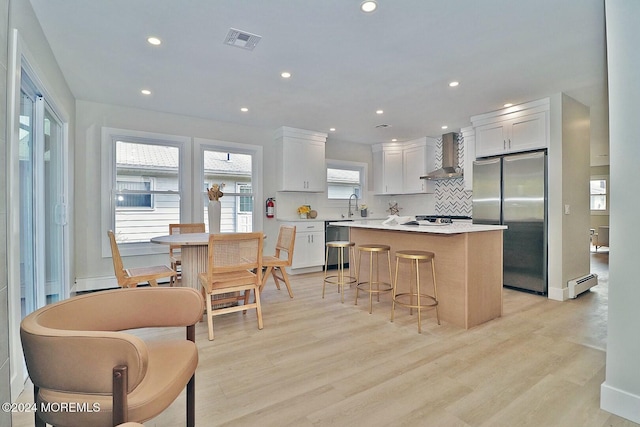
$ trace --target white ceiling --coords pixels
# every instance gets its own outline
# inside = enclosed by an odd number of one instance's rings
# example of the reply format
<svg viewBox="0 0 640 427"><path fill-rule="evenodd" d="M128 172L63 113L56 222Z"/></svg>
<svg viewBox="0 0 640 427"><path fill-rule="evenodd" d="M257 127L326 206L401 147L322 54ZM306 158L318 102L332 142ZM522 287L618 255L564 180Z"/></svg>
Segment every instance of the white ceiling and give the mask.
<svg viewBox="0 0 640 427"><path fill-rule="evenodd" d="M329 138L362 143L372 143L438 135L470 125L470 116L498 109L506 102L521 103L564 92L592 108L592 165L608 164L608 114L607 105L604 0L378 0L379 9L370 15L359 11L360 0L57 0L30 0L75 98L275 129L282 125L325 132L335 127ZM263 36L252 52L222 44L230 27ZM160 47L150 46L145 40L152 34L164 41ZM279 76L285 69L293 74L287 81ZM447 86L452 79L461 82L457 89ZM144 87L153 91L149 97L139 94ZM250 109L246 114L239 111L244 105ZM375 128L380 124L389 124L388 128Z"/></svg>

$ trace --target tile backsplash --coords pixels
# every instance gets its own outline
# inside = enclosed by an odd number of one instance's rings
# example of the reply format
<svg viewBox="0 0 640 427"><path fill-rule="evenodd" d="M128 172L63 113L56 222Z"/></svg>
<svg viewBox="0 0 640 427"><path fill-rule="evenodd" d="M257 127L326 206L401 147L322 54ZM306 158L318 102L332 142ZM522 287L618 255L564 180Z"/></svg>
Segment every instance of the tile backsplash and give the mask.
<svg viewBox="0 0 640 427"><path fill-rule="evenodd" d="M472 191L465 191L463 178L455 178L457 179L441 180L436 181L435 194L435 215L451 215L472 216ZM465 144L461 132L458 136L459 148L458 157L460 167L464 169L466 165L464 163L464 152ZM442 138L438 138L436 145L436 166L441 168L442 162ZM467 166L472 168L472 165Z"/></svg>

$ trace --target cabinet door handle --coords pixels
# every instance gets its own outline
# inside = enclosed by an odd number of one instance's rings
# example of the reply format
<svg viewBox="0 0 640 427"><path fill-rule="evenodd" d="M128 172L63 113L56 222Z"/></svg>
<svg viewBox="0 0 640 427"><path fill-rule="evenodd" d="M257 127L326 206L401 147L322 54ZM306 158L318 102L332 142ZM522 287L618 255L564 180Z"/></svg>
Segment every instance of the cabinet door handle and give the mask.
<svg viewBox="0 0 640 427"><path fill-rule="evenodd" d="M506 140L503 140L503 149L506 149L507 148L507 144Z"/></svg>
<svg viewBox="0 0 640 427"><path fill-rule="evenodd" d="M509 138L508 142L509 140L509 145L508 143L510 149L511 147L511 141Z"/></svg>

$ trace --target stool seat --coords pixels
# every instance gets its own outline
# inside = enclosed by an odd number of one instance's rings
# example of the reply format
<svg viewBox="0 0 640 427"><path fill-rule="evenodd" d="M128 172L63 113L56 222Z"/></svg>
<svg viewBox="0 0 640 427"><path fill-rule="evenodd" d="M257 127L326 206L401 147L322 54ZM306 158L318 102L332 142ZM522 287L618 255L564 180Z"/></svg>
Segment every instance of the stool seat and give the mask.
<svg viewBox="0 0 640 427"><path fill-rule="evenodd" d="M344 266L345 262L344 253L345 248L349 249L349 254L352 260L355 260L355 252L354 254L355 243L348 241L329 241L325 243L326 248L325 263L325 274L323 282L322 298L324 299L325 295L325 290L326 284L336 285L338 286L338 290L341 294L341 302L344 303L344 286L357 283L357 277L351 276L350 272L345 276ZM329 251L330 249L334 249L338 251L338 260L337 264L338 268L338 274L332 275L327 274L328 269Z"/></svg>
<svg viewBox="0 0 640 427"><path fill-rule="evenodd" d="M376 294L378 303L380 300L380 293L392 291L393 287L392 282L390 251L391 249L389 245L375 244L363 244L357 247L359 254L357 272L358 282L356 286L355 305L357 305L359 291L369 292L369 314L372 314L373 299L373 295ZM389 282L380 281L379 274L379 265L378 254L383 254L386 253L388 266L389 278ZM362 269L361 271L362 253L369 253L369 272L368 281L361 281ZM374 273L374 263L375 265L375 276Z"/></svg>
<svg viewBox="0 0 640 427"><path fill-rule="evenodd" d="M374 244L367 244L363 245L359 245L358 250L369 252L381 252L390 251L390 246L388 245Z"/></svg>
<svg viewBox="0 0 640 427"><path fill-rule="evenodd" d="M402 250L395 253L397 258L409 259L414 260L424 260L428 261L434 258L436 256L433 252L414 250Z"/></svg>
<svg viewBox="0 0 640 427"><path fill-rule="evenodd" d="M421 333L421 310L425 308L435 308L437 321L440 326L438 307L437 288L435 270L435 255L433 252L417 250L400 250L395 252L396 260L396 269L395 278L393 286L393 293L391 317L393 323L395 311L395 305L398 304L410 308L410 315L415 307L417 311L418 315L418 332ZM410 260L411 270L409 278L409 292L403 292L399 293L397 289L398 281L399 263L400 259ZM420 285L420 276L419 263L422 262L430 262L433 284L433 295L428 294L421 290Z"/></svg>
<svg viewBox="0 0 640 427"><path fill-rule="evenodd" d="M344 248L348 247L355 246L355 242L345 241L330 241L325 243L327 247L336 248Z"/></svg>

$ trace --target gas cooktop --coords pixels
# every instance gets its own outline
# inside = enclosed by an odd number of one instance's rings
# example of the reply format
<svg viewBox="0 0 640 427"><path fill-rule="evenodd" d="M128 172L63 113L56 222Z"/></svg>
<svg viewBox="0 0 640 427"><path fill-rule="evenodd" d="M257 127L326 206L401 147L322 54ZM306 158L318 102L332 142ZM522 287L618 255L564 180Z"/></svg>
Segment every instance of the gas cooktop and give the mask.
<svg viewBox="0 0 640 427"><path fill-rule="evenodd" d="M468 216L450 215L416 215L416 221L427 221L431 222L450 223L454 220L471 220L472 218Z"/></svg>

